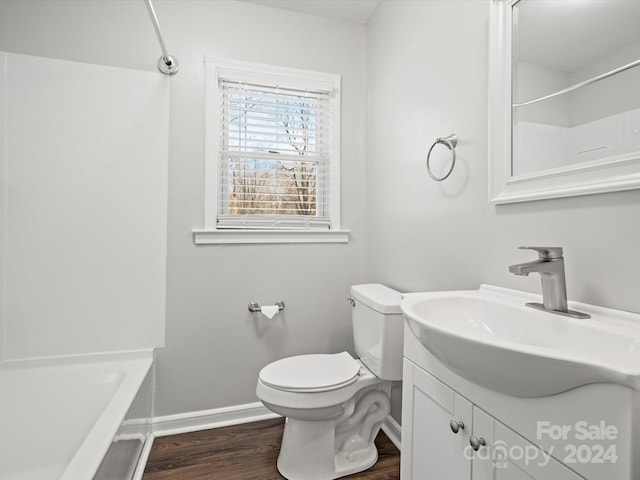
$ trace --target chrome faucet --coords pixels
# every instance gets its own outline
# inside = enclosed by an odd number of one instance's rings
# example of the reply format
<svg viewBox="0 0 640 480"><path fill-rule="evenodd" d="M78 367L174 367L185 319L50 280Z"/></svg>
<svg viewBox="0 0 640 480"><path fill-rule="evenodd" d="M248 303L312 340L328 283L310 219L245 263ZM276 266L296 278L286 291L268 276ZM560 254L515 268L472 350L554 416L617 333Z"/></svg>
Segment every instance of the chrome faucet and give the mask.
<svg viewBox="0 0 640 480"><path fill-rule="evenodd" d="M529 262L510 266L509 271L517 275L523 275L527 276L531 273L535 272L541 274L542 286L543 303L527 303L526 306L576 318L589 318L590 315L572 310L569 310L567 306L567 299L563 251L561 247L535 247L521 246L520 249L531 249L538 252L539 259Z"/></svg>

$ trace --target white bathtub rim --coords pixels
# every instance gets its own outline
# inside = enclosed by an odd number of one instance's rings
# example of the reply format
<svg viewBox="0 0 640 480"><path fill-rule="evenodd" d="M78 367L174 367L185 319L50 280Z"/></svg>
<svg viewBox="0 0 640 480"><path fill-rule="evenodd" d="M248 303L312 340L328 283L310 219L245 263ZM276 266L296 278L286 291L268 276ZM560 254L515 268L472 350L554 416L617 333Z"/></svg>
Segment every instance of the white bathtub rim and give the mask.
<svg viewBox="0 0 640 480"><path fill-rule="evenodd" d="M138 459L136 467L132 476L130 480L142 480L148 459L150 455L154 440L154 436L155 435L151 434L146 437L142 450Z"/></svg>
<svg viewBox="0 0 640 480"><path fill-rule="evenodd" d="M106 355L91 355L92 363L111 364L115 367L119 366L126 371L126 375L110 402L100 416L66 468L60 480L72 480L93 478L109 448L128 410L153 363L153 350L143 351L110 353ZM83 361L76 357L79 366ZM97 360L102 357L102 361Z"/></svg>
<svg viewBox="0 0 640 480"><path fill-rule="evenodd" d="M84 437L79 447L73 452L72 457L61 458L60 470L55 477L60 480L75 480L92 478L102 461L121 423L153 363L154 349L96 353L92 354L4 360L0 362L0 375L10 377L34 374L38 375L42 372L47 374L50 369L54 379L58 370L95 372L99 375L106 373L114 373L121 379L109 399L108 403L91 424L87 425L89 431Z"/></svg>
<svg viewBox="0 0 640 480"><path fill-rule="evenodd" d="M31 357L17 358L5 358L0 361L0 371L24 368L42 368L60 366L62 365L67 366L75 364L79 366L85 365L89 363L118 362L124 360L131 360L149 358L153 358L154 349L140 349L136 350L109 351L84 353L65 355Z"/></svg>

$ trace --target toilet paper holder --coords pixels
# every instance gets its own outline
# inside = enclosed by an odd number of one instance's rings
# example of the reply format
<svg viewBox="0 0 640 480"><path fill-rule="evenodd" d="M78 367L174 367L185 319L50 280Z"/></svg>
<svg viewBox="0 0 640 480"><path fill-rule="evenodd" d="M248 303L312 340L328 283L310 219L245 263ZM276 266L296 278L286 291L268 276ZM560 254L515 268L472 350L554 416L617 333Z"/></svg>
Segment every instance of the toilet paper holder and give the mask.
<svg viewBox="0 0 640 480"><path fill-rule="evenodd" d="M253 301L248 304L248 310L251 312L261 312L261 307L257 302ZM275 302L275 305L278 306L279 311L281 311L284 309L285 305L284 301L280 300L279 300Z"/></svg>

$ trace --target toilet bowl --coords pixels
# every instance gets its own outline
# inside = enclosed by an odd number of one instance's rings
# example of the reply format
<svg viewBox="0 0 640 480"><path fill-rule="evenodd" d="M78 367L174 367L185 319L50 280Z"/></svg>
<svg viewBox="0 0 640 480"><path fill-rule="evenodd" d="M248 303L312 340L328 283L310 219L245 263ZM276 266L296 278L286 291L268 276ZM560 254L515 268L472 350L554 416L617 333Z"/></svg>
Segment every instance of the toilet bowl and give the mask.
<svg viewBox="0 0 640 480"><path fill-rule="evenodd" d="M353 310L354 340L359 359L354 358L348 353L301 355L282 359L265 366L260 372L256 390L257 396L268 409L286 418L282 442L277 463L278 470L286 478L292 480L330 480L365 470L377 462L377 451L374 440L383 422L390 412L390 395L392 380L401 380L403 322L399 307L400 293L378 284L353 286L351 290Z"/></svg>
<svg viewBox="0 0 640 480"><path fill-rule="evenodd" d="M333 479L367 469L377 462L377 450L373 442L380 427L390 410L389 398L391 382L379 379L360 362L354 359L346 352L337 354L307 355L287 358L269 365L261 372L256 393L266 407L286 418L282 443L277 465L279 471L286 479L307 480ZM304 388L296 387L293 379L305 373ZM271 375L275 372L280 384ZM285 378L288 370L292 377Z"/></svg>

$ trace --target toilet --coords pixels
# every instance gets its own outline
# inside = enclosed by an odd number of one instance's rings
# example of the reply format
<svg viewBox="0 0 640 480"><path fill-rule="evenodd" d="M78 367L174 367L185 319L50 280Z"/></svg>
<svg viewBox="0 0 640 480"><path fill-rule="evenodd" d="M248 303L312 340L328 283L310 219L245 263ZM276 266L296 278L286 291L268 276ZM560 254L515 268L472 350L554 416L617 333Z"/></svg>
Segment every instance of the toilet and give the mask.
<svg viewBox="0 0 640 480"><path fill-rule="evenodd" d="M390 409L391 382L402 380L403 336L403 320L400 308L401 293L378 283L351 286L352 321L355 348L358 358L354 358L347 352L331 354L314 354L295 356L276 361L264 367L260 372L256 390L257 396L268 409L286 418L277 467L284 477L291 480L330 480L366 470L376 463L378 455L374 440Z"/></svg>

